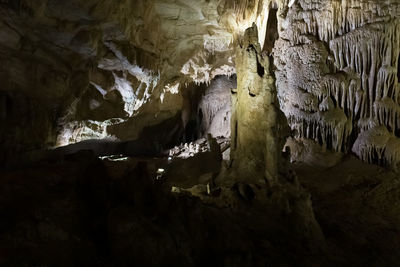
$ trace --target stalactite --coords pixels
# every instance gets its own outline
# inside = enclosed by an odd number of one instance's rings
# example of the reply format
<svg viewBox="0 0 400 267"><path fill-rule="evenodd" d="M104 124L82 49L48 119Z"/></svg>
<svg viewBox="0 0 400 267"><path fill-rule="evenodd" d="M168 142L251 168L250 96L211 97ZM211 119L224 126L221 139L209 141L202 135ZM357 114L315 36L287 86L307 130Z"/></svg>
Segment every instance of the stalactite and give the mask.
<svg viewBox="0 0 400 267"><path fill-rule="evenodd" d="M400 50L400 2L392 0L385 3L360 0L342 1L316 1L300 0L291 6L286 17L280 23L282 27L278 44L274 51L275 57L277 84L279 100L291 127L296 133L297 138L309 138L317 141L323 146L339 151L347 151L352 148L347 145L354 143L353 149L364 160L371 161L375 158L389 165L395 165L398 158L396 150L386 148L389 144L387 138L385 145L381 144L382 140L378 140L376 129L382 126L395 139L395 134L399 132L400 121L399 102L400 88L397 75L397 61ZM308 50L309 46L320 53ZM356 141L354 133L360 133ZM396 141L389 142L398 145ZM369 143L365 147L361 145Z"/></svg>
<svg viewBox="0 0 400 267"><path fill-rule="evenodd" d="M201 112L201 118L198 119L201 127L201 134L206 135L208 132L215 136L219 136L219 135L228 137L230 134L230 120L229 120L231 112L231 103L230 99L231 89L236 87L236 81L235 77L229 78L226 76L219 76L212 81L210 85L206 90L204 95L200 101L197 113L200 114Z"/></svg>

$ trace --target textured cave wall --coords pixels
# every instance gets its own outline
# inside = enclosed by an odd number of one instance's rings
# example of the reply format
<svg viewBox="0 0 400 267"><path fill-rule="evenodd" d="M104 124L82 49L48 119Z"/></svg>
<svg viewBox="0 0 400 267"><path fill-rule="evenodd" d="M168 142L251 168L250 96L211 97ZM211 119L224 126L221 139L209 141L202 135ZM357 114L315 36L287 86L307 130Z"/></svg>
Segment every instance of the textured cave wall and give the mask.
<svg viewBox="0 0 400 267"><path fill-rule="evenodd" d="M163 121L182 116L181 123L185 128L187 108L184 90L191 84L209 83L217 75L231 75L235 73L233 48L236 36L241 34L257 18L259 24L266 23L256 15L266 6L258 1L249 4L245 1L190 1L156 0L146 1L138 0L118 1L45 0L31 1L25 0L15 1L5 0L0 3L1 20L0 27L0 69L2 101L21 107L19 112L6 111L6 103L2 109L2 117L14 122L19 120L21 112L30 114L29 123L21 122L2 128L2 151L8 150L16 152L52 146L58 146L89 139L99 139L126 140L135 139L142 135L144 127L160 125ZM34 135L30 138L17 132L35 132L41 130L40 136ZM34 111L24 107L27 100Z"/></svg>
<svg viewBox="0 0 400 267"><path fill-rule="evenodd" d="M218 1L197 1L192 3L171 1L63 1L59 0L43 1L0 1L1 18L0 35L1 121L7 126L0 129L2 158L11 153L57 145L63 145L89 139L107 138L126 140L138 138L146 126L157 125L166 120L177 117L184 108L182 88L186 88L186 83L209 82L216 74L234 74L233 59L226 54L232 41L232 34L223 29L218 20Z"/></svg>
<svg viewBox="0 0 400 267"><path fill-rule="evenodd" d="M281 4L278 14L279 28L279 39L274 46L274 63L276 67L276 76L280 102L296 138L300 142L305 139L313 140L324 148L346 153L352 151L365 161L388 164L394 167L400 163L400 108L399 81L397 76L400 47L400 4L397 0L387 1L318 1L298 0L290 7Z"/></svg>
<svg viewBox="0 0 400 267"><path fill-rule="evenodd" d="M0 3L1 20L0 27L0 87L1 119L5 126L0 129L2 157L17 152L46 147L63 145L89 139L133 140L142 137L152 126L159 130L164 125L169 125L164 136L170 136L172 142L175 134L184 134L196 105L187 100L194 83L201 88L220 75L232 75L236 73L234 51L240 35L255 22L259 30L259 40L262 51L272 54L279 100L297 141L308 147L311 139L325 151L329 149L346 153L353 151L366 161L395 165L399 162L399 100L398 72L399 44L399 4L397 0L383 1L355 0L351 1L269 0L218 0L186 1L161 0L97 1L25 0L15 1L5 0Z"/></svg>

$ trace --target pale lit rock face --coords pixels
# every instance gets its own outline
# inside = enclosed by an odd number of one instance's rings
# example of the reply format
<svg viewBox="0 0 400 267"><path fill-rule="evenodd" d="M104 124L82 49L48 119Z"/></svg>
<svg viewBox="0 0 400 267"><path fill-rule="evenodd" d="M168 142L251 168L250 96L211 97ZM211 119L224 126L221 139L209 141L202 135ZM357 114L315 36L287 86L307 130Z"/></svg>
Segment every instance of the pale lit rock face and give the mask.
<svg viewBox="0 0 400 267"><path fill-rule="evenodd" d="M231 128L230 124L231 118L231 91L237 87L236 80L236 76L229 77L227 76L217 76L210 84L210 85L206 90L200 101L198 109L198 113L201 120L200 124L200 129L201 135L205 136L209 134L216 137L220 136L229 138L231 133Z"/></svg>
<svg viewBox="0 0 400 267"><path fill-rule="evenodd" d="M298 140L304 138L313 140L324 148L340 152L352 151L365 161L378 162L395 166L400 163L399 150L400 109L399 102L398 59L400 51L400 3L396 1L315 1L297 0L289 8L283 5L278 10L279 37L274 49L274 63L276 67L276 81L281 105Z"/></svg>

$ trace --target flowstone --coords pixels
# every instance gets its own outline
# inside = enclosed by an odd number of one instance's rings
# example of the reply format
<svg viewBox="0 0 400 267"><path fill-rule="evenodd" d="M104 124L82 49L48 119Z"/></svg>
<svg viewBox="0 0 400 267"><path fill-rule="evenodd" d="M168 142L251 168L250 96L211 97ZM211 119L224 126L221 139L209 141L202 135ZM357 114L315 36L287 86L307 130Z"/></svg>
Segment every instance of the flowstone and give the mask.
<svg viewBox="0 0 400 267"><path fill-rule="evenodd" d="M400 125L400 112L399 97L400 89L398 77L398 58L400 46L400 2L396 0L380 1L357 0L351 1L314 1L298 0L288 7L281 5L278 12L279 38L273 49L278 97L283 111L288 119L290 127L295 133L295 139L300 142L306 139L313 140L324 149L346 153L352 151L363 161L388 165L395 169L400 161L399 131Z"/></svg>

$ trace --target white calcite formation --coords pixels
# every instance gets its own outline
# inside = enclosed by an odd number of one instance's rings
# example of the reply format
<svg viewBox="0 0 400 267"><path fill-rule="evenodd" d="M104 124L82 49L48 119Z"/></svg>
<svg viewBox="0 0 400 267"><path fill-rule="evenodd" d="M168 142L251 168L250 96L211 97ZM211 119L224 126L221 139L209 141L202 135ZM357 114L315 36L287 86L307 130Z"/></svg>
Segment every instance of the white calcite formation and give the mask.
<svg viewBox="0 0 400 267"><path fill-rule="evenodd" d="M169 160L176 158L186 159L194 156L200 153L208 152L212 151L210 144L210 140L206 138L201 138L193 142L187 143L183 143L178 146L176 146L168 151ZM220 137L215 139L221 150L225 150L228 148L230 144L230 139Z"/></svg>
<svg viewBox="0 0 400 267"><path fill-rule="evenodd" d="M278 13L279 29L279 38L274 47L274 63L276 67L276 80L281 106L297 139L305 138L314 140L325 148L340 152L352 151L365 161L382 163L395 166L400 163L400 144L399 140L400 120L400 87L398 79L398 61L400 50L400 2L396 0L386 1L369 1L363 0L341 1L319 1L297 0L289 7L281 5Z"/></svg>
<svg viewBox="0 0 400 267"><path fill-rule="evenodd" d="M201 135L205 136L209 133L216 137L220 136L229 138L231 134L231 129L230 125L231 117L231 91L236 88L236 77L218 76L212 81L199 102L198 112L200 119L201 117L200 128Z"/></svg>

